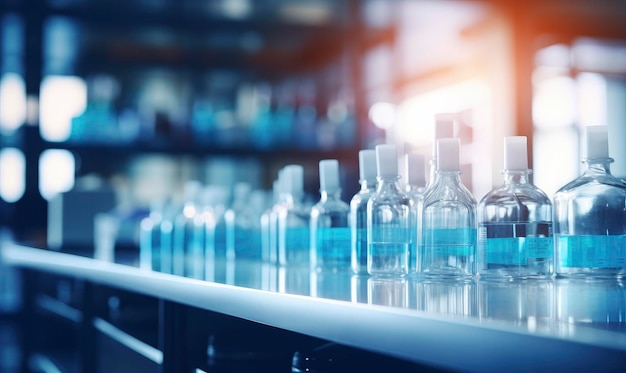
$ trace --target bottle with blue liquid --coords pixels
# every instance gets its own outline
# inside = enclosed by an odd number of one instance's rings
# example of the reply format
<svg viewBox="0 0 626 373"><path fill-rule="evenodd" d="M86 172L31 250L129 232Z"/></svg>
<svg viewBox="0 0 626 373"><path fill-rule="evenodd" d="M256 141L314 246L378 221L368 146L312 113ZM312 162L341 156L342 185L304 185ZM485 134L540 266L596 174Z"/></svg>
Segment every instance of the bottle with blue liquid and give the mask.
<svg viewBox="0 0 626 373"><path fill-rule="evenodd" d="M614 160L609 157L608 144L608 130L606 126L586 126L586 157L582 160L586 167L583 174L558 190L554 197L555 248L556 272L558 276L575 277L608 278L623 277L626 272L626 183L611 174L610 165Z"/></svg>
<svg viewBox="0 0 626 373"><path fill-rule="evenodd" d="M478 207L479 234L478 239L477 270L481 278L511 279L540 278L550 277L553 272L553 259L552 204L544 192L529 182L529 173L527 155L527 139L523 135L504 138L504 184L496 188L483 197Z"/></svg>
<svg viewBox="0 0 626 373"><path fill-rule="evenodd" d="M202 184L196 181L186 183L184 192L185 200L182 211L181 210L174 220L173 233L173 274L183 276L187 276L200 279L203 278L203 257L205 245L205 227L204 220L201 213L200 194L202 190Z"/></svg>
<svg viewBox="0 0 626 373"><path fill-rule="evenodd" d="M359 151L360 191L353 196L350 202L351 253L351 263L352 271L356 274L367 274L367 203L376 191L376 151L372 149L367 149Z"/></svg>
<svg viewBox="0 0 626 373"><path fill-rule="evenodd" d="M303 182L303 168L299 165L289 165L284 168L282 177L284 177L283 194L284 201L277 210L277 232L278 258L279 264L283 266L290 265L298 265L296 266L308 265L310 261L310 228L309 224L310 214L310 210L303 202L304 195Z"/></svg>
<svg viewBox="0 0 626 373"><path fill-rule="evenodd" d="M476 222L476 201L472 195L462 183L459 158L460 142L458 138L438 139L436 146L437 150L437 169L435 183L428 188L424 197L422 212L422 232L420 245L421 257L421 273L425 276L433 278L465 279L470 278L475 274Z"/></svg>
<svg viewBox="0 0 626 373"><path fill-rule="evenodd" d="M310 223L311 255L311 267L315 270L329 270L336 271L349 269L351 265L351 239L349 223L350 206L341 199L341 188L339 178L339 165L337 160L333 159L319 161L320 188L321 198L319 202L312 207Z"/></svg>
<svg viewBox="0 0 626 373"><path fill-rule="evenodd" d="M382 276L389 277L404 276L408 274L408 254L412 228L411 213L413 206L411 199L404 193L399 185L400 176L398 172L398 166L396 146L388 144L376 146L377 176L378 182L376 192L367 203L367 226L368 248L367 261L368 273L373 276Z"/></svg>
<svg viewBox="0 0 626 373"><path fill-rule="evenodd" d="M424 194L426 190L425 169L425 160L423 154L416 152L411 152L405 155L405 174L407 178L405 188L406 193L413 203L412 216L412 220L413 224L412 228L408 262L409 268L409 273L415 273L419 267L418 261L417 248L418 237L421 233L421 211Z"/></svg>

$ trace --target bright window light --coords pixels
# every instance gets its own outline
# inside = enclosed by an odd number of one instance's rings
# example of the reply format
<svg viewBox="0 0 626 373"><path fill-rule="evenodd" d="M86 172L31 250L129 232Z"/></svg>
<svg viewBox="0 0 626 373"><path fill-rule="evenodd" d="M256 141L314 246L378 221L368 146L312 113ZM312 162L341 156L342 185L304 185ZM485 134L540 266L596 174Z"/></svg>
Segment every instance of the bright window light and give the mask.
<svg viewBox="0 0 626 373"><path fill-rule="evenodd" d="M71 122L73 118L83 113L86 107L87 101L87 89L85 81L79 77L69 76L48 76L42 81L40 95L40 129L42 137L46 140L60 142L65 141L70 137L71 131Z"/></svg>
<svg viewBox="0 0 626 373"><path fill-rule="evenodd" d="M601 74L591 73L581 73L577 75L578 95L578 106L579 122L580 126L603 125L607 125L607 83L605 78Z"/></svg>
<svg viewBox="0 0 626 373"><path fill-rule="evenodd" d="M0 197L5 201L10 203L18 201L23 196L25 189L25 158L23 153L19 149L13 148L5 148L0 151Z"/></svg>
<svg viewBox="0 0 626 373"><path fill-rule="evenodd" d="M68 191L73 188L75 179L75 160L73 154L67 150L53 149L49 149L42 152L39 161L39 189L41 194L45 199L49 200L59 193Z"/></svg>
<svg viewBox="0 0 626 373"><path fill-rule="evenodd" d="M434 134L435 114L440 113L453 113L460 112L469 108L473 108L477 115L485 113L489 99L489 89L482 79L474 79L447 86L406 99L399 107L398 114L399 138L416 146L423 146L431 144ZM488 123L486 118L475 118L481 123Z"/></svg>
<svg viewBox="0 0 626 373"><path fill-rule="evenodd" d="M536 127L541 129L560 128L570 126L573 124L576 118L576 87L575 82L571 77L565 76L555 76L538 82L535 86L535 91L533 97L532 110L533 120Z"/></svg>
<svg viewBox="0 0 626 373"><path fill-rule="evenodd" d="M24 80L19 74L13 73L5 73L0 80L0 129L3 134L10 134L19 128L25 122L26 116L26 93Z"/></svg>
<svg viewBox="0 0 626 373"><path fill-rule="evenodd" d="M372 105L370 109L368 114L370 119L378 128L385 129L390 129L394 125L395 119L395 109L394 105L389 103L383 102L379 102Z"/></svg>

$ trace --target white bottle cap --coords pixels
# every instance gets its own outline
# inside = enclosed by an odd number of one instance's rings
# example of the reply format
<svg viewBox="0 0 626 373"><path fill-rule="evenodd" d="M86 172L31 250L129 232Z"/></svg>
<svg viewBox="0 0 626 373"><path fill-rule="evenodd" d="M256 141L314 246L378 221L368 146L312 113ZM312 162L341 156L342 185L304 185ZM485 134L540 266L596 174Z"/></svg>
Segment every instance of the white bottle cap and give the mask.
<svg viewBox="0 0 626 373"><path fill-rule="evenodd" d="M457 119L457 115L452 113L440 113L435 116L434 142L433 151L433 156L437 155L436 146L437 140L445 138L452 138L453 136L454 123Z"/></svg>
<svg viewBox="0 0 626 373"><path fill-rule="evenodd" d="M288 165L284 167L285 187L285 191L293 195L294 197L299 198L303 196L303 167L299 165Z"/></svg>
<svg viewBox="0 0 626 373"><path fill-rule="evenodd" d="M370 180L375 179L377 174L376 163L376 151L372 149L359 150L359 160L360 180Z"/></svg>
<svg viewBox="0 0 626 373"><path fill-rule="evenodd" d="M331 193L339 191L341 189L339 179L339 164L337 160L333 159L329 159L327 160L323 160L319 162L320 189Z"/></svg>
<svg viewBox="0 0 626 373"><path fill-rule="evenodd" d="M425 160L423 154L416 152L411 152L405 155L406 174L407 178L407 184L415 186L422 187L426 185L425 174Z"/></svg>
<svg viewBox="0 0 626 373"><path fill-rule="evenodd" d="M609 158L608 145L608 126L585 126L586 138L586 159L596 159Z"/></svg>
<svg viewBox="0 0 626 373"><path fill-rule="evenodd" d="M456 138L437 139L437 171L460 171L460 160L459 156L460 144L460 140Z"/></svg>
<svg viewBox="0 0 626 373"><path fill-rule="evenodd" d="M528 170L527 140L526 136L512 136L504 138L504 169L512 171L524 171Z"/></svg>
<svg viewBox="0 0 626 373"><path fill-rule="evenodd" d="M376 146L377 174L380 177L394 177L398 176L398 165L397 154L395 145L389 144L384 144Z"/></svg>

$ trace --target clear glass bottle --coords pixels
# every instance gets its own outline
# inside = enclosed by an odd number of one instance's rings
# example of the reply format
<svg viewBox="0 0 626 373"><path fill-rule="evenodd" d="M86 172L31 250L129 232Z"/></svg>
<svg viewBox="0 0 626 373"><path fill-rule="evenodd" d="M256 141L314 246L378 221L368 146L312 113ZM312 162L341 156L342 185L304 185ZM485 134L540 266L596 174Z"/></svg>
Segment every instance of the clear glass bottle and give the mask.
<svg viewBox="0 0 626 373"><path fill-rule="evenodd" d="M140 235L139 239L140 253L140 257L139 264L140 268L156 271L160 269L161 239L161 231L160 227L163 220L163 216L165 208L165 203L161 201L156 201L151 204L149 215L143 219L140 224Z"/></svg>
<svg viewBox="0 0 626 373"><path fill-rule="evenodd" d="M424 194L426 190L425 169L425 160L423 154L416 152L412 152L405 155L405 174L407 179L405 187L406 193L413 203L412 215L411 240L408 259L409 273L415 273L419 267L418 261L417 248L418 237L421 233L421 210Z"/></svg>
<svg viewBox="0 0 626 373"><path fill-rule="evenodd" d="M199 182L191 181L186 184L184 193L185 199L182 211L177 215L174 221L173 232L173 274L183 276L188 276L194 278L202 278L204 273L201 266L205 243L204 228L204 222L202 217L200 204L198 203L202 186Z"/></svg>
<svg viewBox="0 0 626 373"><path fill-rule="evenodd" d="M304 193L303 186L303 168L299 165L289 165L284 168L284 175L285 181L284 188L284 201L279 207L277 211L278 253L279 264L283 266L290 265L309 265L310 249L310 228L309 224L310 214L310 209L305 206L303 202Z"/></svg>
<svg viewBox="0 0 626 373"><path fill-rule="evenodd" d="M528 167L527 154L527 139L523 135L504 138L504 184L494 189L484 196L478 207L478 220L479 228L477 254L477 272L483 278L515 279L551 277L553 271L553 260L552 205L550 200L544 192L529 182L528 178L531 171Z"/></svg>
<svg viewBox="0 0 626 373"><path fill-rule="evenodd" d="M374 194L376 190L376 151L371 149L367 149L359 151L359 160L360 182L361 187L360 191L353 196L350 203L351 252L351 263L352 271L356 274L367 274L367 203Z"/></svg>
<svg viewBox="0 0 626 373"><path fill-rule="evenodd" d="M411 218L412 203L409 197L403 192L398 183L400 178L398 171L396 146L388 144L376 146L377 172L377 178L378 182L376 192L367 203L368 267L368 274L375 276L404 276L408 274L408 253L410 241L410 234L412 225Z"/></svg>
<svg viewBox="0 0 626 373"><path fill-rule="evenodd" d="M273 183L272 195L273 194L272 204L261 216L262 256L262 260L267 263L274 264L278 264L278 231L277 224L279 211L283 202L282 181L281 175L284 170L279 170L278 177Z"/></svg>
<svg viewBox="0 0 626 373"><path fill-rule="evenodd" d="M582 162L587 166L582 175L559 189L554 197L554 205L556 272L558 276L605 278L623 277L626 272L626 183L610 174L610 165L613 161L608 152L608 131L606 126L586 126L586 157Z"/></svg>
<svg viewBox="0 0 626 373"><path fill-rule="evenodd" d="M320 201L313 206L311 210L310 226L311 256L311 268L318 271L323 270L337 271L350 269L351 265L351 240L349 222L350 205L341 200L341 189L339 177L339 162L333 159L319 161L320 192L321 196Z"/></svg>
<svg viewBox="0 0 626 373"><path fill-rule="evenodd" d="M260 222L259 218L251 203L251 188L249 184L244 182L235 184L233 193L234 197L230 208L226 210L224 217L226 226L226 257L231 260L236 258L245 259L257 259L260 255L260 238L257 233Z"/></svg>
<svg viewBox="0 0 626 373"><path fill-rule="evenodd" d="M421 257L421 273L427 277L444 278L471 278L475 273L476 221L476 200L463 184L460 177L459 151L460 143L458 138L451 139L441 139L437 141L437 176L434 184L429 187L425 194L422 211L422 232L420 245Z"/></svg>

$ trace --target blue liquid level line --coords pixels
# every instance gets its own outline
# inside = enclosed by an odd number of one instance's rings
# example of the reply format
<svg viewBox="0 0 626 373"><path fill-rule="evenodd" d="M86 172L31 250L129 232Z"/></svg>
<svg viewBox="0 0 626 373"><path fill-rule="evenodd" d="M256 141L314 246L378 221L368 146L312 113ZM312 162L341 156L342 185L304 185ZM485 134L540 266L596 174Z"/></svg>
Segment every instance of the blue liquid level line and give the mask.
<svg viewBox="0 0 626 373"><path fill-rule="evenodd" d="M438 258L450 256L473 256L476 244L477 229L473 228L436 228L434 229L425 229L423 233L423 246L424 254L430 254Z"/></svg>
<svg viewBox="0 0 626 373"><path fill-rule="evenodd" d="M605 236L595 235L586 235L584 236L557 236L557 247L559 258L559 263L561 267L600 268L626 268L626 235L609 235Z"/></svg>

